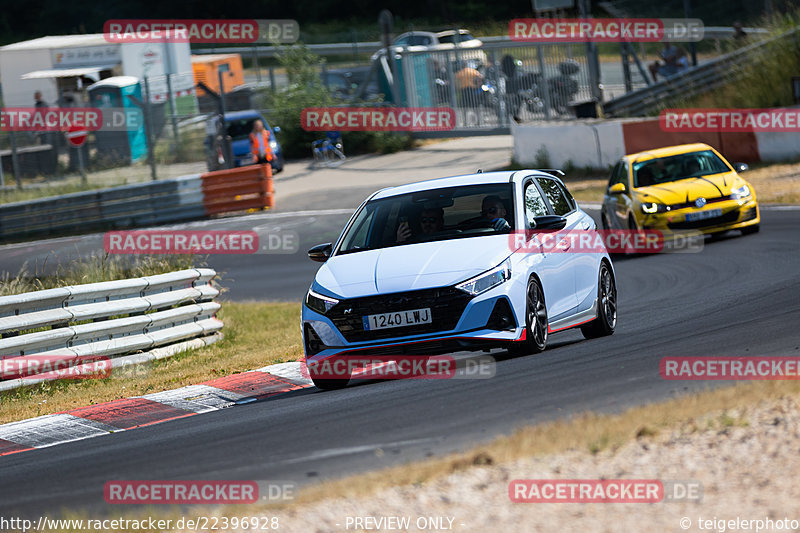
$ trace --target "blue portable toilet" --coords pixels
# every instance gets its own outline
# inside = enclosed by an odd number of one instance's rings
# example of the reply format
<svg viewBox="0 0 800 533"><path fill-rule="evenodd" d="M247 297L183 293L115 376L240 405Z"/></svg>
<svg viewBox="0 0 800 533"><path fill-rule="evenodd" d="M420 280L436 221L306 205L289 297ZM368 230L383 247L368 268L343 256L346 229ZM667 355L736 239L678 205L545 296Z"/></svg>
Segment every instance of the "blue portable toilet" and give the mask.
<svg viewBox="0 0 800 533"><path fill-rule="evenodd" d="M418 107L427 107L434 106L432 73L433 55L428 53L411 53L404 63L399 54L392 54L394 63L394 72L396 76L396 85L399 97L398 105ZM389 66L384 54L378 54L378 78L380 87L384 95L392 95L388 79L390 75ZM404 73L404 65L410 69L409 73ZM411 81L411 85L406 86L407 81Z"/></svg>
<svg viewBox="0 0 800 533"><path fill-rule="evenodd" d="M145 158L147 154L147 145L143 113L128 96L132 96L141 101L142 97L142 89L138 78L131 76L115 76L96 82L87 88L89 99L89 106L104 109L104 119L125 117L125 124L104 125L101 129L95 132L95 145L100 154L107 154L115 160L129 164ZM113 116L109 114L111 108L115 110Z"/></svg>

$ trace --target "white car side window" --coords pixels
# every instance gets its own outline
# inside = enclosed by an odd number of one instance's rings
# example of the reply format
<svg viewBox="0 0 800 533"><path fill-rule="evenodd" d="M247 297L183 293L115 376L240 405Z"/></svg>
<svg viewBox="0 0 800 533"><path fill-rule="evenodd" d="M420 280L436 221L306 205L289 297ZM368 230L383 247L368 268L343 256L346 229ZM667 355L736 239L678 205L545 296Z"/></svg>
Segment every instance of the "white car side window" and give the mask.
<svg viewBox="0 0 800 533"><path fill-rule="evenodd" d="M531 181L526 187L524 195L526 222L530 223L535 217L540 216L547 215L547 207L536 186Z"/></svg>

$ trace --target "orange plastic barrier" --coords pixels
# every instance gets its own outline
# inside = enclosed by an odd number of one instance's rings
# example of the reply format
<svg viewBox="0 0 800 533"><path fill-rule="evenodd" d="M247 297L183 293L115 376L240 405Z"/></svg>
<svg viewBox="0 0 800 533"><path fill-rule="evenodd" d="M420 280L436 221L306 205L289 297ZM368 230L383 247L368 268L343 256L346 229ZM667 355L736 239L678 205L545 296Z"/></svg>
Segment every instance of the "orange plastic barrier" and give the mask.
<svg viewBox="0 0 800 533"><path fill-rule="evenodd" d="M202 175L203 204L207 215L224 213L254 209L261 209L274 207L274 189L271 166L266 164L252 165L229 170L223 170L206 173Z"/></svg>

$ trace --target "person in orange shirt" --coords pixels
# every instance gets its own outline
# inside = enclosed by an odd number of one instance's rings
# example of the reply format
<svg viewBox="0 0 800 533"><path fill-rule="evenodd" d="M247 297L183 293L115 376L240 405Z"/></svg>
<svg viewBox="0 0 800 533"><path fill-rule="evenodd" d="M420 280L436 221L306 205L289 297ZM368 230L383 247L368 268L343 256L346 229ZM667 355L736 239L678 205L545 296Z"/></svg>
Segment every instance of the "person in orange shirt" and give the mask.
<svg viewBox="0 0 800 533"><path fill-rule="evenodd" d="M270 141L270 131L265 128L262 120L255 120L253 131L250 135L250 145L254 163L260 164L271 163L273 156L269 141Z"/></svg>
<svg viewBox="0 0 800 533"><path fill-rule="evenodd" d="M468 64L455 73L455 86L457 90L457 97L459 105L463 105L472 107L477 105L479 101L478 91L483 83L484 79L480 72Z"/></svg>
<svg viewBox="0 0 800 533"><path fill-rule="evenodd" d="M470 89L476 89L480 87L483 82L483 77L479 71L469 66L465 66L455 73L456 88L459 90Z"/></svg>

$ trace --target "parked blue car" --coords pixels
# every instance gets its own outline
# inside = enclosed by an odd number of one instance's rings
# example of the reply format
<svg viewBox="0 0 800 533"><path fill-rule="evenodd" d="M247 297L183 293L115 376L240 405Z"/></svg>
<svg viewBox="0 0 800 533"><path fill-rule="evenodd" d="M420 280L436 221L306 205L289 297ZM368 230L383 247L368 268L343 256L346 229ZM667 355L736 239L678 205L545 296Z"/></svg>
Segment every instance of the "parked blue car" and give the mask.
<svg viewBox="0 0 800 533"><path fill-rule="evenodd" d="M281 129L277 126L272 127L259 111L253 110L246 110L225 113L226 133L232 140L234 167L239 167L253 164L249 136L253 129L253 125L256 120L262 120L265 126L270 132L271 146L274 157L272 163L273 174L283 171L284 160L281 146L275 135ZM223 168L224 158L224 151L222 146L216 139L216 125L217 117L213 116L206 122L206 129L207 135L205 141L207 165L210 172Z"/></svg>

